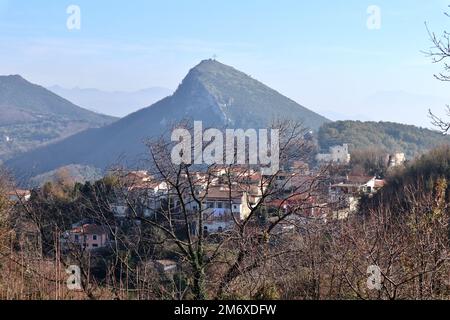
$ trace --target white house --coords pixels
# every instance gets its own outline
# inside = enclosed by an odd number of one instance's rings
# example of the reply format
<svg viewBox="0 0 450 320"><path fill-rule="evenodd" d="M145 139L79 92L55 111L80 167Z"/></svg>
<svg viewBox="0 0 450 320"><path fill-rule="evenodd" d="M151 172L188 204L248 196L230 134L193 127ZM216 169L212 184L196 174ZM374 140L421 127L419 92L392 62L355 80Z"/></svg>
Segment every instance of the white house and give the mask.
<svg viewBox="0 0 450 320"><path fill-rule="evenodd" d="M395 153L397 154L390 155L389 158L389 168L393 168L396 167L403 165L406 161L406 155L403 153Z"/></svg>
<svg viewBox="0 0 450 320"><path fill-rule="evenodd" d="M204 198L202 212L204 216L204 231L211 233L215 233L225 231L233 227L236 221L242 221L250 215L252 203L257 202L257 195L249 195L247 192L241 191L230 190L226 187L215 186L217 187L210 187L202 197Z"/></svg>
<svg viewBox="0 0 450 320"><path fill-rule="evenodd" d="M328 154L318 154L315 159L319 162L324 163L328 163L345 164L343 165L350 163L351 157L349 153L349 148L348 144L345 144L341 146L336 146L330 147L329 152Z"/></svg>
<svg viewBox="0 0 450 320"><path fill-rule="evenodd" d="M172 260L157 260L153 262L155 267L161 274L170 275L176 272L178 266L176 262Z"/></svg>
<svg viewBox="0 0 450 320"><path fill-rule="evenodd" d="M128 212L128 207L125 203L121 202L117 202L110 205L111 209L111 210L116 218L124 218L127 216Z"/></svg>

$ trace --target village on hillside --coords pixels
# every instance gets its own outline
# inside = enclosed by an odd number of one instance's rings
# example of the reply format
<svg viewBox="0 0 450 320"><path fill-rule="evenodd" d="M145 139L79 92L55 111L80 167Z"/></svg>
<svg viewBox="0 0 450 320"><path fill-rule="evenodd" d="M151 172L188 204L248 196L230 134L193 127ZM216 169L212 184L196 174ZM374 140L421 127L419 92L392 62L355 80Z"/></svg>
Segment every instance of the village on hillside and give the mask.
<svg viewBox="0 0 450 320"><path fill-rule="evenodd" d="M144 170L134 171L124 170L117 174L118 179L113 195L106 204L106 213L110 213L110 217L91 215L71 224L71 228L59 232L58 245L64 255L73 250L97 255L108 254L108 250L114 243L113 239L118 232L128 232L130 224L134 226L130 232L134 233L147 221L165 224L169 218L173 228L185 228L187 224L192 237L201 235L213 243L217 237L232 231L248 218L252 210L257 206L260 215L252 219L251 224L265 223L280 220L273 233L280 237L298 232L311 220L327 223L346 219L350 216L358 213L361 197L371 197L384 187L386 180L377 176L371 176L362 172L354 173L350 168L351 158L348 145L330 147L329 154L317 154L316 165L312 169L308 163L301 161L292 161L289 167L283 168L274 176L264 176L256 169L243 166L215 166L213 170L192 172L188 176L183 174L178 178L185 179L189 188L180 196L179 191L166 179L156 177ZM9 200L13 203L24 205L29 201L34 190L13 189L8 192ZM178 261L165 259L152 261L157 270L174 272L178 267ZM403 165L406 160L403 153L386 156L387 167L392 170ZM20 232L29 239L22 241L40 243L39 234L28 225L24 225ZM268 192L269 187L277 192ZM199 225L198 215L202 217Z"/></svg>

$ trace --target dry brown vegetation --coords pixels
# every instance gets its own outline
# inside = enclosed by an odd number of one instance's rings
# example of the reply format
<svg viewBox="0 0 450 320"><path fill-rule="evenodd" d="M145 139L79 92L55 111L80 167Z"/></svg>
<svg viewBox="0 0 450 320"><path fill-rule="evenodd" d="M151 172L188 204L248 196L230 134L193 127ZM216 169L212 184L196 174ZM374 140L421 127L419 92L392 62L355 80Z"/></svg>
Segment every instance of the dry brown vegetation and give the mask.
<svg viewBox="0 0 450 320"><path fill-rule="evenodd" d="M168 146L160 142L149 146L153 166L148 166L153 176L157 176L170 186L169 200L149 217L143 216L140 210L148 204L140 202L141 196L129 190L130 181L123 179L126 173L120 170L95 184L73 185L62 172L59 182L35 191L28 202L11 202L6 195L12 184L6 173L2 172L0 182L0 299L284 299L450 299L450 279L448 181L444 176L437 176L423 184L405 183L388 205L380 203L344 220L335 220L305 214L323 194L327 179L326 168L286 191L290 179L276 183L276 176L265 178L259 187L260 197L251 205L249 214L244 220L236 220L234 228L218 235L191 231L194 220L201 227L206 218L201 206L205 192L196 189L200 182L210 188L220 166L212 166L203 169L202 174L187 165L174 166L167 158ZM88 218L108 228L111 235L110 247L95 253L75 247L65 250L61 242L61 234L81 218ZM303 140L300 128L295 126L283 138L283 162L306 155L311 146ZM229 166L220 177L223 187L247 189L253 186L246 178L249 168ZM82 291L69 291L66 286L67 275L64 270L70 265L78 265L81 269ZM131 209L128 219L118 221L111 212L110 204L119 196ZM368 290L368 266L379 266L381 274L381 290ZM170 259L177 262L177 271L171 274L160 273L152 262L158 259ZM264 206L273 199L282 200L268 213ZM297 201L287 212L283 204L296 197ZM288 232L281 232L284 222L296 227ZM198 203L197 209L192 209L191 203Z"/></svg>

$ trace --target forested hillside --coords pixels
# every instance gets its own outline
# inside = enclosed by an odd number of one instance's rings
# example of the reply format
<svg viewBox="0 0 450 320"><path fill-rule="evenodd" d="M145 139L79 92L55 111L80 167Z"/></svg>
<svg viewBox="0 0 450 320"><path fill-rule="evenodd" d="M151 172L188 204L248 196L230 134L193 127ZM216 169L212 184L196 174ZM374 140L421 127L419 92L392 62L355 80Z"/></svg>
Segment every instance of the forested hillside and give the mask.
<svg viewBox="0 0 450 320"><path fill-rule="evenodd" d="M320 128L318 136L320 148L325 151L331 146L347 143L350 145L350 150L375 148L389 153L402 152L410 159L426 152L438 146L450 144L450 137L445 136L438 132L414 126L388 122L372 122L350 121L337 121L339 122L326 123Z"/></svg>

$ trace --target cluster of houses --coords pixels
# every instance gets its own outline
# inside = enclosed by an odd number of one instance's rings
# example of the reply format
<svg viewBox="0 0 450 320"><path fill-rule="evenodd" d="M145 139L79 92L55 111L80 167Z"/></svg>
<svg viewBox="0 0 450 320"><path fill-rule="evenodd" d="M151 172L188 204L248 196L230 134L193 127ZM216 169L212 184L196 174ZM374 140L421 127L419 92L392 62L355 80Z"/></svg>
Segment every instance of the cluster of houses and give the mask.
<svg viewBox="0 0 450 320"><path fill-rule="evenodd" d="M274 177L263 176L258 170L236 167L220 167L209 173L201 172L192 173L189 177L182 175L178 178L187 182L182 192L163 179L158 179L146 171L136 171L126 172L120 179L115 198L109 205L111 213L119 221L135 220L138 224L146 219L156 221L170 213L174 223L189 224L193 236L202 233L207 235L218 234L234 229L237 224L248 218L256 206L265 211L269 218L276 213L296 213L281 224L281 232L295 230L292 219L299 223L306 218L322 219L326 221L333 219L345 219L350 215L358 211L360 196L374 194L384 186L385 182L377 177L358 175L330 176L326 181L322 181L321 192L305 192L317 176L317 171L309 168L308 164L297 161L292 163L290 168L281 171ZM92 251L109 246L111 233L108 228L85 220L75 225L64 233L62 240L66 246L75 245L83 249ZM318 155L319 162L329 162L341 165L349 163L348 145L331 147L329 154ZM18 190L10 195L12 201L27 201L31 195L29 191ZM390 157L390 165L395 166L404 162L404 154L398 154ZM269 188L279 190L269 197L265 196ZM203 216L201 229L196 218L200 212Z"/></svg>
<svg viewBox="0 0 450 320"><path fill-rule="evenodd" d="M321 219L344 219L358 210L359 200L362 194L374 194L384 186L384 181L372 176L358 176L330 177L328 184L323 186L326 191L322 193L302 193L302 187L305 191L315 178L317 174L304 163L295 163L292 167L279 173L271 181L272 188L280 190L273 196L265 197L268 186L266 181L270 178L262 176L260 172L251 169L233 168L219 168L213 175L198 172L192 175L188 192L182 195L183 203L180 203L180 196L166 182L156 179L146 172L142 171L128 172L125 180L123 196L117 196L117 201L111 204L111 210L118 219L142 218L147 219L157 219L158 215L166 215L169 211L176 221L185 224L184 213L195 215L199 213L203 214L202 230L198 230L197 219L189 220L191 232L196 236L201 232L205 234L219 234L232 229L240 222L246 219L257 205L264 208L269 215L281 211L285 213L295 212L295 220L299 217L311 217ZM292 225L287 225L283 229L293 229ZM260 203L264 196L264 203Z"/></svg>
<svg viewBox="0 0 450 320"><path fill-rule="evenodd" d="M329 208L332 213L332 218L337 219L346 219L350 215L357 212L359 208L359 202L361 195L372 195L384 187L385 181L376 177L364 176L365 175L355 176L348 176L342 177L330 185L328 193L329 203Z"/></svg>
<svg viewBox="0 0 450 320"><path fill-rule="evenodd" d="M339 145L333 146L329 148L329 152L321 154L321 153L317 154L316 159L317 163L332 163L340 165L348 165L351 160L351 155L349 151L349 144ZM398 152L400 153L386 154L385 162L389 168L394 168L403 165L406 161L406 154Z"/></svg>
<svg viewBox="0 0 450 320"><path fill-rule="evenodd" d="M252 210L252 206L256 204L264 191L264 187L260 187L261 175L253 170L241 171L237 169L230 173L228 168L221 168L212 173L196 172L187 177L182 175L179 179L185 179L184 193L181 195L165 181L156 179L144 171L129 172L122 180L122 189L115 202L111 204L111 209L117 219L135 218L154 219L166 215L170 212L175 221L182 220L181 224L186 222L181 216L185 214L193 214L201 212L203 216L203 230L198 230L196 219L192 219L191 231L194 235L200 232L211 233L222 232L231 228L235 222L246 219ZM235 175L232 184L226 182L225 177L229 174Z"/></svg>
<svg viewBox="0 0 450 320"><path fill-rule="evenodd" d="M268 221L276 219L276 214L284 214L295 213L285 219L272 231L278 234L297 232L298 226L304 224L309 219L317 219L326 222L333 220L344 220L359 210L359 203L362 195L373 195L385 186L385 181L374 176L343 174L335 174L321 181L320 192L305 192L317 176L319 169L310 169L309 165L300 161L296 161L273 177L263 176L259 170L236 167L221 167L212 172L201 172L191 173L189 177L181 175L180 180L186 179L186 186L180 193L166 180L152 176L148 171L128 171L121 176L114 198L109 204L110 213L118 223L119 229L122 221L135 221L137 226L144 220L161 221L161 218L170 213L173 223L184 224L188 221L192 235L196 236L201 233L207 236L222 234L232 230L250 215L257 205L265 211ZM69 250L76 248L89 252L110 248L114 230L110 226L102 225L97 222L86 220L73 225L61 235L61 247ZM316 159L319 163L332 163L340 166L349 164L351 160L347 145L331 147L328 154L319 154ZM178 265L176 261L168 260L155 260L150 263L161 275L168 276L177 271ZM29 201L32 193L27 190L13 190L7 194L10 201L18 203ZM400 153L389 156L388 162L390 168L398 166L405 162L405 154ZM278 190L273 196L265 197L270 188ZM201 229L196 218L200 212L203 216ZM192 217L186 221L185 213Z"/></svg>

